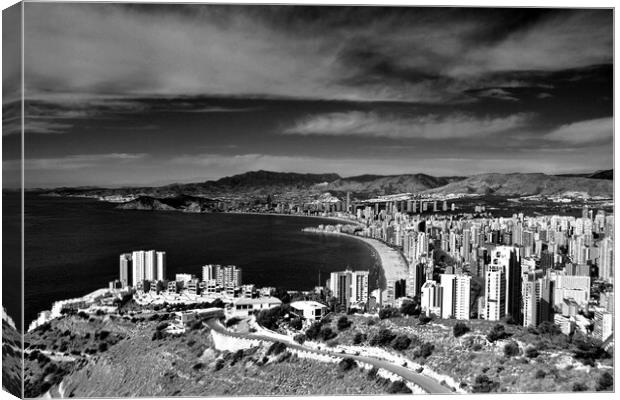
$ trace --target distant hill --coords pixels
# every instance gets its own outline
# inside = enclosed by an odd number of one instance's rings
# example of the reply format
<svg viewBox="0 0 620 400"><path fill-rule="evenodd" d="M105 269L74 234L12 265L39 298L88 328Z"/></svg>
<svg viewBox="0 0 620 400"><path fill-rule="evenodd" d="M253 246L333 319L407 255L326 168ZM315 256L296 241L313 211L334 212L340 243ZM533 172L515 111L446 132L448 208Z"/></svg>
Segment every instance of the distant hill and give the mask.
<svg viewBox="0 0 620 400"><path fill-rule="evenodd" d="M438 177L422 174L405 174L401 175L382 176L378 175L364 175L338 179L328 184L325 190L341 192L365 193L370 194L379 195L410 192L415 193L443 186L455 181L463 180L466 177Z"/></svg>
<svg viewBox="0 0 620 400"><path fill-rule="evenodd" d="M335 173L315 174L287 173L260 170L203 182L183 184L174 184L156 187L109 188L61 188L49 191L47 195L104 197L109 196L145 196L132 202L127 206L139 209L164 209L168 206L177 209L187 205L170 205L161 199L185 196L200 198L219 198L231 195L241 195L247 198L264 197L275 194L298 194L303 197L309 194L319 194L328 191L341 198L347 191L359 198L409 192L447 194L453 193L490 194L511 196L544 195L552 195L573 192L585 193L590 196L612 196L613 170L599 171L591 174L575 175L547 175L540 173L525 174L521 173L506 174L494 173L482 174L469 177L457 176L439 177L423 174L379 175L363 175L348 177L342 177ZM155 203L147 198L158 198L161 204ZM206 206L203 202L199 202L200 207Z"/></svg>
<svg viewBox="0 0 620 400"><path fill-rule="evenodd" d="M603 170L597 171L593 173L575 174L563 174L557 175L555 176L570 177L581 177L593 179L602 179L613 180L613 169L609 169L611 170Z"/></svg>
<svg viewBox="0 0 620 400"><path fill-rule="evenodd" d="M518 196L541 195L547 196L578 192L594 196L613 197L613 181L605 179L596 179L581 177L547 175L540 173L515 173L509 174L490 173L477 175L433 189L427 190L426 194L490 194L504 196Z"/></svg>

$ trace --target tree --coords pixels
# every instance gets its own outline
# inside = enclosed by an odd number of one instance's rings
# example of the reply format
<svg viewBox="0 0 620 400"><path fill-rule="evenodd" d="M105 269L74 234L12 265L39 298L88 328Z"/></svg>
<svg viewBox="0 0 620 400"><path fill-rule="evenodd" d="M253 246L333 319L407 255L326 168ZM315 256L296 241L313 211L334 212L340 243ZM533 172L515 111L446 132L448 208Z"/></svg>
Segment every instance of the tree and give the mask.
<svg viewBox="0 0 620 400"><path fill-rule="evenodd" d="M538 325L537 329L540 334L544 334L552 336L558 335L562 334L561 329L556 325L552 322L548 321L545 321Z"/></svg>
<svg viewBox="0 0 620 400"><path fill-rule="evenodd" d="M339 363L339 369L344 372L352 369L357 366L355 360L349 357L347 357L342 359Z"/></svg>
<svg viewBox="0 0 620 400"><path fill-rule="evenodd" d="M386 308L382 308L379 312L379 318L381 319L385 319L398 317L402 316L401 315L397 308L389 307L384 307Z"/></svg>
<svg viewBox="0 0 620 400"><path fill-rule="evenodd" d="M314 340L318 338L321 328L322 325L318 322L315 322L307 329L305 333L306 337L310 340Z"/></svg>
<svg viewBox="0 0 620 400"><path fill-rule="evenodd" d="M536 348L537 347L529 346L525 349L525 356L529 358L534 358L538 357L540 353L539 352Z"/></svg>
<svg viewBox="0 0 620 400"><path fill-rule="evenodd" d="M303 326L303 323L301 319L299 318L294 318L289 322L289 326L293 329L297 330L301 330Z"/></svg>
<svg viewBox="0 0 620 400"><path fill-rule="evenodd" d="M433 318L429 316L423 315L421 314L419 318L418 323L420 325L425 325L432 321Z"/></svg>
<svg viewBox="0 0 620 400"><path fill-rule="evenodd" d="M297 343L302 344L304 343L306 339L306 335L302 333L298 334L297 333L294 337L294 339Z"/></svg>
<svg viewBox="0 0 620 400"><path fill-rule="evenodd" d="M425 358L429 357L432 353L434 349L434 345L428 342L424 342L420 347L419 349L414 352L414 356L417 357Z"/></svg>
<svg viewBox="0 0 620 400"><path fill-rule="evenodd" d="M333 331L330 327L326 326L321 328L319 335L322 340L325 341L329 340L336 337L337 333Z"/></svg>
<svg viewBox="0 0 620 400"><path fill-rule="evenodd" d="M395 350L399 350L400 351L408 349L411 344L411 340L407 335L403 334L402 334L398 336L392 341L392 346Z"/></svg>
<svg viewBox="0 0 620 400"><path fill-rule="evenodd" d="M598 381L597 379L596 391L609 391L613 390L613 377L609 372L605 371L604 373L599 376Z"/></svg>
<svg viewBox="0 0 620 400"><path fill-rule="evenodd" d="M404 381L400 380L391 383L387 390L387 392L391 394L404 393L412 393L412 390L408 387Z"/></svg>
<svg viewBox="0 0 620 400"><path fill-rule="evenodd" d="M470 329L466 324L459 322L454 325L453 329L453 333L454 337L459 337L470 331Z"/></svg>
<svg viewBox="0 0 620 400"><path fill-rule="evenodd" d="M413 300L404 300L400 308L400 312L405 315L414 316L416 316L420 314L420 312L419 303L417 303Z"/></svg>
<svg viewBox="0 0 620 400"><path fill-rule="evenodd" d="M496 391L499 386L499 383L490 379L487 375L483 374L477 376L474 383L472 387L472 393L488 393L494 391Z"/></svg>
<svg viewBox="0 0 620 400"><path fill-rule="evenodd" d="M345 316L343 316L339 318L337 322L337 327L339 331L343 331L349 328L352 324L352 322Z"/></svg>
<svg viewBox="0 0 620 400"><path fill-rule="evenodd" d="M500 324L496 324L487 335L487 339L491 342L493 342L506 338L510 336L509 334L505 332L505 330L504 326Z"/></svg>
<svg viewBox="0 0 620 400"><path fill-rule="evenodd" d="M575 383L574 383L572 387L572 391L575 392L588 391L588 388L585 384L577 382Z"/></svg>
<svg viewBox="0 0 620 400"><path fill-rule="evenodd" d="M390 330L386 328L382 329L371 337L369 343L372 346L376 346L378 345L385 346L392 342L391 341L395 339L396 335Z"/></svg>
<svg viewBox="0 0 620 400"><path fill-rule="evenodd" d="M366 339L365 335L360 332L356 332L353 338L353 341L352 341L354 345L358 345L362 343Z"/></svg>
<svg viewBox="0 0 620 400"><path fill-rule="evenodd" d="M505 344L504 349L504 355L509 358L515 356L519 355L519 347L517 343L513 341L509 341L511 342Z"/></svg>
<svg viewBox="0 0 620 400"><path fill-rule="evenodd" d="M280 342L274 342L269 348L267 352L267 356L272 354L277 355L281 353L286 350L286 346L284 343Z"/></svg>

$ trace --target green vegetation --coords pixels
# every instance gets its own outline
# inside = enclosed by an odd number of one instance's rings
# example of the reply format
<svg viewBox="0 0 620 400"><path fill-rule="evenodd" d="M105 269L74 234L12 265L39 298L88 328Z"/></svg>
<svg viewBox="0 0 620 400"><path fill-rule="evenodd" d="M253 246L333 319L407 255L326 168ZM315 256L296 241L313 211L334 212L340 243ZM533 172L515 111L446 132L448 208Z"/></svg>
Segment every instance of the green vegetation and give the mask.
<svg viewBox="0 0 620 400"><path fill-rule="evenodd" d="M613 375L606 371L604 373L599 376L596 386L596 391L612 391L613 389Z"/></svg>
<svg viewBox="0 0 620 400"><path fill-rule="evenodd" d="M339 331L343 331L349 328L351 325L352 324L346 316L343 316L339 318L337 322L337 327Z"/></svg>
<svg viewBox="0 0 620 400"><path fill-rule="evenodd" d="M379 318L381 319L396 318L401 316L401 315L398 309L391 307L383 307L379 312Z"/></svg>
<svg viewBox="0 0 620 400"><path fill-rule="evenodd" d="M512 357L519 355L520 349L519 351L519 347L517 343L513 341L510 341L504 345L504 355L509 358Z"/></svg>
<svg viewBox="0 0 620 400"><path fill-rule="evenodd" d="M389 386L387 390L389 394L408 393L412 393L412 390L408 387L407 386L405 382L401 380L400 380L392 382Z"/></svg>
<svg viewBox="0 0 620 400"><path fill-rule="evenodd" d="M357 364L354 359L350 358L351 357L347 357L342 359L339 363L339 370L343 372L349 371L357 366Z"/></svg>
<svg viewBox="0 0 620 400"><path fill-rule="evenodd" d="M490 379L487 375L483 374L476 377L474 384L472 387L472 393L483 393L496 392L499 387L499 382L494 381Z"/></svg>
<svg viewBox="0 0 620 400"><path fill-rule="evenodd" d="M453 333L454 337L459 337L470 331L470 329L466 324L459 322L454 325L453 329Z"/></svg>
<svg viewBox="0 0 620 400"><path fill-rule="evenodd" d="M487 339L492 343L498 340L501 340L511 336L510 334L506 332L504 326L500 324L496 324L487 335Z"/></svg>

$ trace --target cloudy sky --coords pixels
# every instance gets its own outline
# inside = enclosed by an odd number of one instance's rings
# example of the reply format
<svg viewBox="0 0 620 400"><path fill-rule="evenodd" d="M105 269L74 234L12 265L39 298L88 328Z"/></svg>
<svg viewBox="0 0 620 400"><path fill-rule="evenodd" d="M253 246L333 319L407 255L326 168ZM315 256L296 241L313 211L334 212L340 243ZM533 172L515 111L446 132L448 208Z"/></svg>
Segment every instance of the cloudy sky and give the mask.
<svg viewBox="0 0 620 400"><path fill-rule="evenodd" d="M207 180L258 169L301 172L335 172L345 176L364 174L426 173L436 175L460 175L490 172L529 172L566 173L612 168L613 32L612 10L495 9L255 6L88 4L26 3L25 8L26 187L148 185ZM19 126L4 118L4 169L17 168L18 153L9 151L19 140ZM3 106L8 111L19 96L5 89Z"/></svg>

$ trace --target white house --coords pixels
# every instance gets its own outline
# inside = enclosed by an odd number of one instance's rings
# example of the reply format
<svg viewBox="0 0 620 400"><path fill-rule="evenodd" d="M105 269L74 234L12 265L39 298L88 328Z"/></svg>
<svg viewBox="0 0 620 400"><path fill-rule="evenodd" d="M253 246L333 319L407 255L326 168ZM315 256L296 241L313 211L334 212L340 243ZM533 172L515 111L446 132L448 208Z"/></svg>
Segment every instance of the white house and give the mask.
<svg viewBox="0 0 620 400"><path fill-rule="evenodd" d="M232 307L229 312L231 316L236 317L241 317L251 315L255 312L276 307L281 305L282 303L278 298L272 297L262 297L260 298L239 298L234 301Z"/></svg>
<svg viewBox="0 0 620 400"><path fill-rule="evenodd" d="M293 313L309 323L313 322L318 321L326 315L327 311L327 306L321 303L314 301L296 301L289 304Z"/></svg>

